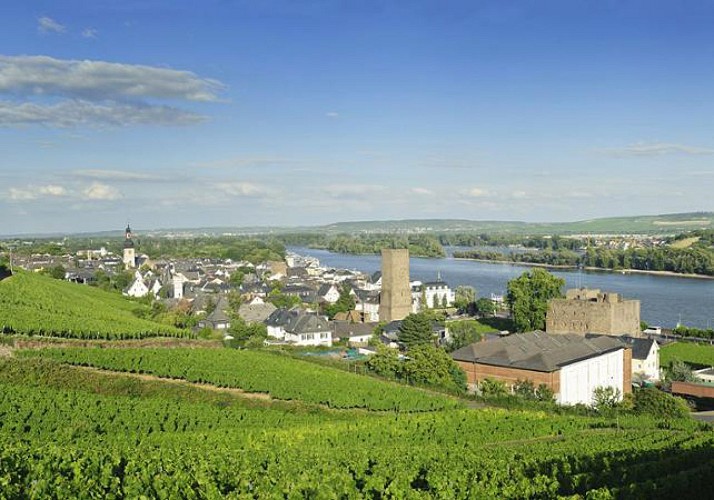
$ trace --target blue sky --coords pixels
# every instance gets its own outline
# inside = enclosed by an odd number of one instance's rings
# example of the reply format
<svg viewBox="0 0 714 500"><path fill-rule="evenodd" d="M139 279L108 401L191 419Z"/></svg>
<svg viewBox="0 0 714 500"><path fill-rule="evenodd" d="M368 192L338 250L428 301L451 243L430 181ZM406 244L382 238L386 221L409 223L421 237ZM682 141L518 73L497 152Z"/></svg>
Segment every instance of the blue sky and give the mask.
<svg viewBox="0 0 714 500"><path fill-rule="evenodd" d="M541 221L568 221L608 216L713 210L714 162L714 3L703 1L366 1L54 1L12 2L0 18L0 234L91 231L121 228L129 219L136 228L321 224L338 221L407 218L456 218Z"/></svg>

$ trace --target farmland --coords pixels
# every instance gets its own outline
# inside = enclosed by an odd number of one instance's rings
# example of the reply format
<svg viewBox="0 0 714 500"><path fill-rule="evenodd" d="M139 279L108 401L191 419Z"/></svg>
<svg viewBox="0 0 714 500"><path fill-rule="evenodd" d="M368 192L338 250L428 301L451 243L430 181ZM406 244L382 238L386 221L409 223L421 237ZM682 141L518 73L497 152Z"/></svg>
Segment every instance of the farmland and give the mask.
<svg viewBox="0 0 714 500"><path fill-rule="evenodd" d="M141 318L149 311L149 306L127 299L120 295L81 285L74 284L27 272L16 272L12 277L0 281L0 332L28 335L45 335L66 338L91 339L128 339L152 337L190 337L190 332Z"/></svg>
<svg viewBox="0 0 714 500"><path fill-rule="evenodd" d="M674 495L706 496L706 479L714 470L714 435L690 420L660 422L643 416L587 417L492 409L472 410L441 404L430 411L365 411L365 407L339 410L308 391L297 390L312 381L303 361L258 352L266 357L243 357L244 353L203 348L196 356L180 349L134 351L105 349L42 350L39 354L15 351L11 357L0 361L0 483L6 497L189 498L339 497L514 498L571 496L575 498L664 498ZM198 366L201 381L212 375L204 364L212 360L216 375L232 363L236 382L248 371L259 372L272 396L278 383L269 372L283 370L286 380L296 388L286 401L256 400L162 380L143 380L127 372L135 370L158 374L162 353L166 369L190 375L192 367ZM382 385L375 379L353 375L350 379L357 394L372 390L375 402L383 401ZM350 392L338 376L331 377L329 368L319 367L322 386L331 393ZM124 370L128 373L98 372L66 363L91 364ZM421 393L439 402L441 396ZM213 381L227 386L228 378ZM239 367L253 361L250 370ZM404 395L394 386L397 397Z"/></svg>
<svg viewBox="0 0 714 500"><path fill-rule="evenodd" d="M714 366L714 346L708 344L704 344L684 342L676 342L662 347L660 354L660 362L663 367L669 366L672 360L677 359L685 362L691 365L699 365L705 367L709 367Z"/></svg>

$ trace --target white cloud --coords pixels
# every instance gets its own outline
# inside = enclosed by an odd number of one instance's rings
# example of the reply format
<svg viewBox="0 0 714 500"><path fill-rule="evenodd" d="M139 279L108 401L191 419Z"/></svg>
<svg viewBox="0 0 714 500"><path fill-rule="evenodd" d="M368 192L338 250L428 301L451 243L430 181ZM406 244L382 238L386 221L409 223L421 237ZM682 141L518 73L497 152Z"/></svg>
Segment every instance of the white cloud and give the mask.
<svg viewBox="0 0 714 500"><path fill-rule="evenodd" d="M235 157L222 160L213 161L202 163L196 163L192 165L201 168L221 168L244 167L268 167L288 165L303 163L305 162L301 160L279 157Z"/></svg>
<svg viewBox="0 0 714 500"><path fill-rule="evenodd" d="M172 107L166 106L149 105L140 103L121 103L111 102L95 103L83 100L67 100L51 105L42 105L29 102L21 103L6 101L0 101L0 126L10 127L30 125L43 125L62 128L81 126L109 126L148 125L188 125L202 122L206 118L197 114Z"/></svg>
<svg viewBox="0 0 714 500"><path fill-rule="evenodd" d="M97 38L98 32L98 30L93 28L86 28L81 32L81 36L84 38L93 39Z"/></svg>
<svg viewBox="0 0 714 500"><path fill-rule="evenodd" d="M426 188L420 187L415 187L411 189L411 193L422 195L430 195L434 193L430 190Z"/></svg>
<svg viewBox="0 0 714 500"><path fill-rule="evenodd" d="M258 197L262 197L270 194L271 190L263 186L249 182L237 181L226 181L224 182L215 183L213 186L220 191L230 196L243 197L249 197L253 198Z"/></svg>
<svg viewBox="0 0 714 500"><path fill-rule="evenodd" d="M72 175L76 177L97 180L107 180L123 182L145 181L150 182L158 182L164 180L162 177L154 175L137 172L133 172L114 170L91 169L73 170Z"/></svg>
<svg viewBox="0 0 714 500"><path fill-rule="evenodd" d="M326 113L325 116L329 118L337 118L340 116L338 112L331 111Z"/></svg>
<svg viewBox="0 0 714 500"><path fill-rule="evenodd" d="M322 187L322 192L331 197L337 199L358 199L371 198L377 196L383 196L385 191L385 187L378 185L354 184L339 184L335 185L327 185Z"/></svg>
<svg viewBox="0 0 714 500"><path fill-rule="evenodd" d="M486 197L490 195L490 194L487 190L477 187L473 187L469 189L468 189L463 192L463 194L469 197L477 198Z"/></svg>
<svg viewBox="0 0 714 500"><path fill-rule="evenodd" d="M115 188L111 186L97 182L95 182L83 190L84 196L91 200L110 201L122 198L122 194Z"/></svg>
<svg viewBox="0 0 714 500"><path fill-rule="evenodd" d="M516 190L511 193L511 195L512 197L518 199L526 198L527 197L527 193L524 191L520 190Z"/></svg>
<svg viewBox="0 0 714 500"><path fill-rule="evenodd" d="M112 100L124 98L143 98L176 99L190 101L217 101L219 92L224 89L224 85L216 80L202 78L192 72L159 67L86 60L70 60L58 59L47 56L0 56L0 92L8 92L25 96L46 95L95 100Z"/></svg>
<svg viewBox="0 0 714 500"><path fill-rule="evenodd" d="M598 150L600 153L616 157L640 157L659 156L676 154L693 155L707 155L714 154L714 149L690 146L681 144L667 143L649 143L639 142L620 148L611 148Z"/></svg>
<svg viewBox="0 0 714 500"><path fill-rule="evenodd" d="M8 191L8 196L11 201L26 201L35 200L40 198L57 197L67 196L68 192L63 186L48 184L50 185L36 186L31 185L24 188L11 187Z"/></svg>
<svg viewBox="0 0 714 500"><path fill-rule="evenodd" d="M53 19L44 15L43 17L38 18L38 31L43 34L54 33L60 34L66 32L66 27Z"/></svg>

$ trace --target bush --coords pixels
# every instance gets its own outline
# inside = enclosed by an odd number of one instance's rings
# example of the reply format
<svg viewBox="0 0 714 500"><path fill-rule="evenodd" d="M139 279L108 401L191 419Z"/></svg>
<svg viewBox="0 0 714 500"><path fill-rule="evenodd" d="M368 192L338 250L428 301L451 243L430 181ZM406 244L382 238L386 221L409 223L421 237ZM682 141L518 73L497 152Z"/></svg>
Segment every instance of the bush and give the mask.
<svg viewBox="0 0 714 500"><path fill-rule="evenodd" d="M637 414L646 414L665 419L676 419L687 418L690 410L685 399L670 395L655 388L644 388L635 390L633 397L633 411Z"/></svg>
<svg viewBox="0 0 714 500"><path fill-rule="evenodd" d="M593 400L592 407L599 411L604 411L612 409L616 407L621 399L621 391L617 388L610 386L599 386L594 389L593 394Z"/></svg>
<svg viewBox="0 0 714 500"><path fill-rule="evenodd" d="M505 396L509 393L505 383L495 380L487 378L479 383L479 389L483 397L500 397Z"/></svg>

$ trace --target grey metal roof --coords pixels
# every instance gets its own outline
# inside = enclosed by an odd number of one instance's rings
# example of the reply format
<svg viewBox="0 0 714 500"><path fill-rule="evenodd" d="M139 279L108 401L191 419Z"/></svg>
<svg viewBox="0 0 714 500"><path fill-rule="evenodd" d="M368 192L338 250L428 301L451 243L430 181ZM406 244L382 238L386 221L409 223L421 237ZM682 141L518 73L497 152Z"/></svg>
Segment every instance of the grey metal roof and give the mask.
<svg viewBox="0 0 714 500"><path fill-rule="evenodd" d="M451 357L456 360L496 366L509 367L542 372L553 372L564 366L626 347L621 341L613 337L602 336L588 339L576 334L566 334L550 335L540 331L516 334L485 342L475 343L453 352Z"/></svg>

